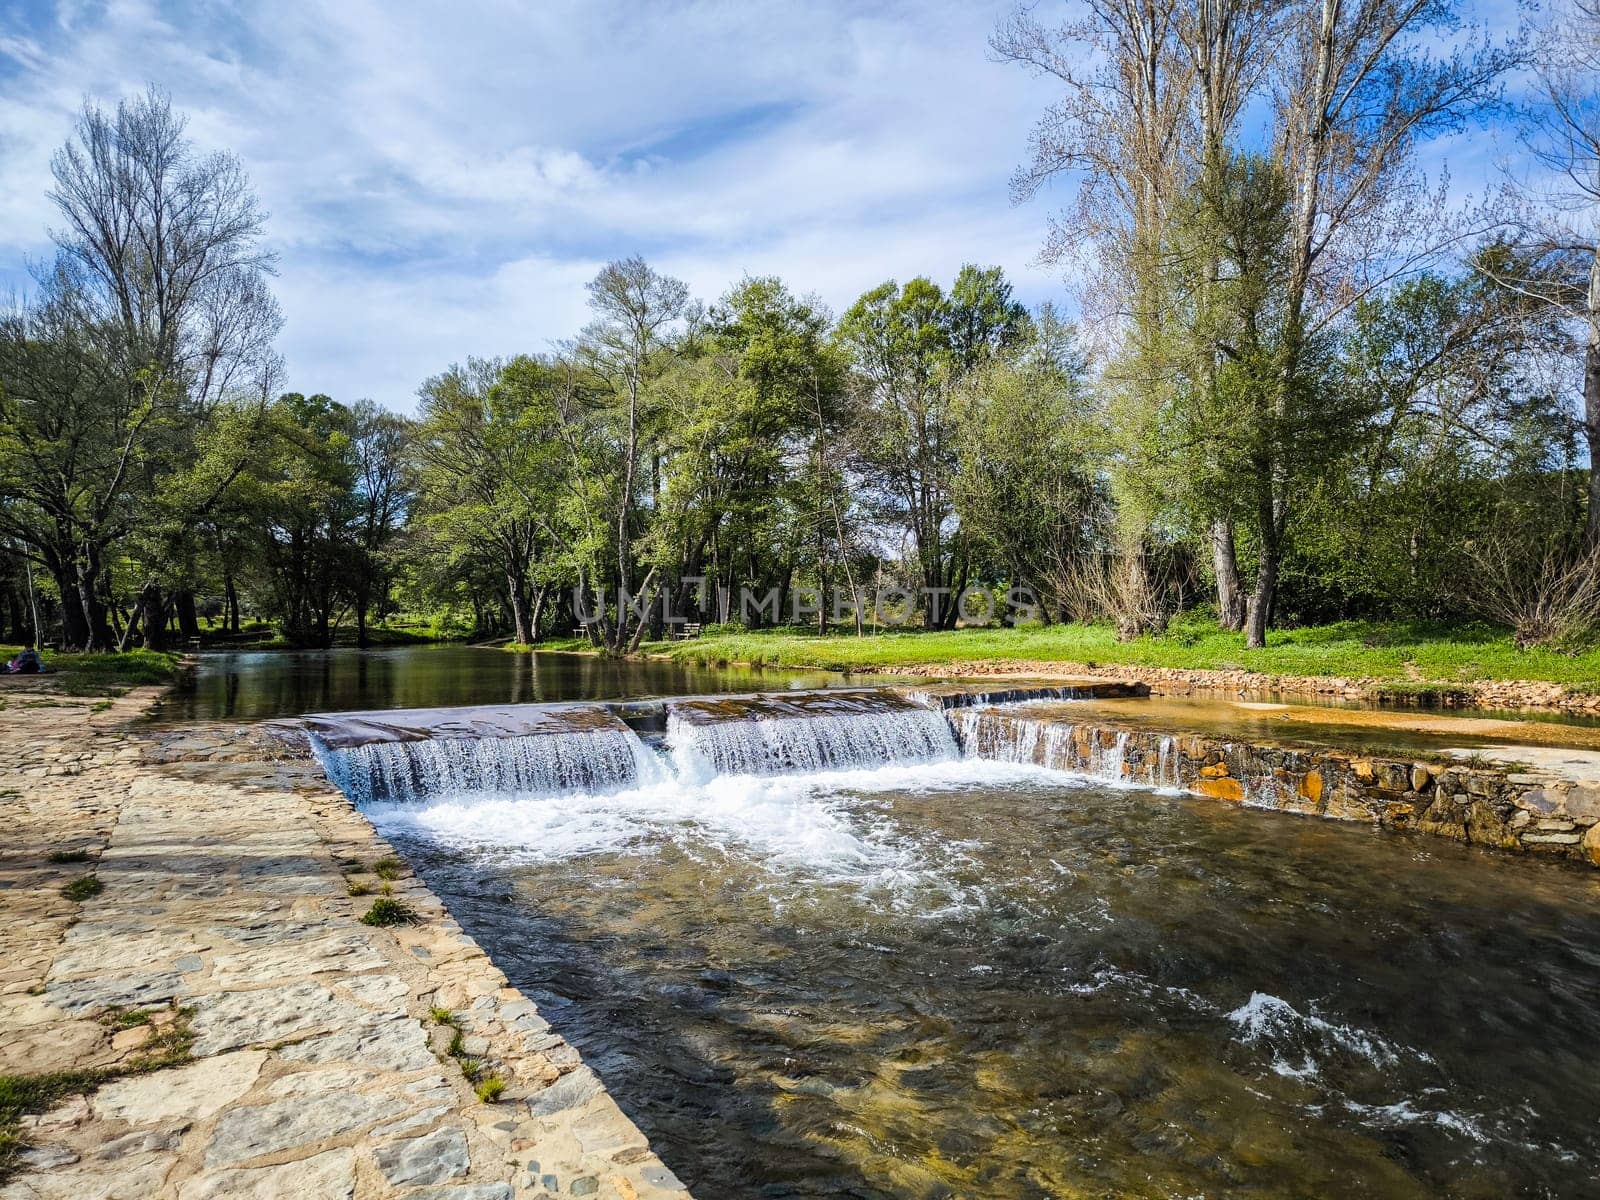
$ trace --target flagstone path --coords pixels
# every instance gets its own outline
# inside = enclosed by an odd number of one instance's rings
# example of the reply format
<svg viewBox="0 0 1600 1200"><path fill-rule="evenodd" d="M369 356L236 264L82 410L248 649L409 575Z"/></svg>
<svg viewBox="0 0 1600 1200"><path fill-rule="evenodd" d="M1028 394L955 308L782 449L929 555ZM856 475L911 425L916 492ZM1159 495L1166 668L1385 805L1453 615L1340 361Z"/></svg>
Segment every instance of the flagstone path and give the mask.
<svg viewBox="0 0 1600 1200"><path fill-rule="evenodd" d="M412 1200L498 1200L549 1195L655 1200L688 1195L588 1068L407 870L385 885L372 868L394 853L307 759L277 753L255 732L220 728L157 734L130 724L158 694L141 688L106 705L3 681L0 753L0 1076L102 1068L111 1080L23 1121L26 1142L0 1200L408 1197ZM415 913L417 923L377 929L359 921L385 886ZM497 1102L480 1102L466 1073L504 1082ZM61 889L90 875L99 893L72 901ZM142 1071L163 1056L183 1061ZM51 861L79 850L87 861Z"/></svg>

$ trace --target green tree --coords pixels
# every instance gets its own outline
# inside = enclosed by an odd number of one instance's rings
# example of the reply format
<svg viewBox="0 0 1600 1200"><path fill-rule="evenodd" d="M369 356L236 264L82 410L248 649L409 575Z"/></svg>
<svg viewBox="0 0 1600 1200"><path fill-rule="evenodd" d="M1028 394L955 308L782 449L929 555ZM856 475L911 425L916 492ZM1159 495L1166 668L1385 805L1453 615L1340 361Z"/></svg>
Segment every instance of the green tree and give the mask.
<svg viewBox="0 0 1600 1200"><path fill-rule="evenodd" d="M876 499L879 516L905 529L923 595L924 620L928 628L953 625L956 613L946 597L963 585L968 564L960 549L954 522L953 481L958 467L952 409L952 395L961 378L1028 329L1027 312L1011 299L1010 287L998 269L983 270L964 266L949 297L931 280L919 277L901 287L891 280L865 293L842 317L836 333L853 366L856 392L855 432L856 466Z"/></svg>

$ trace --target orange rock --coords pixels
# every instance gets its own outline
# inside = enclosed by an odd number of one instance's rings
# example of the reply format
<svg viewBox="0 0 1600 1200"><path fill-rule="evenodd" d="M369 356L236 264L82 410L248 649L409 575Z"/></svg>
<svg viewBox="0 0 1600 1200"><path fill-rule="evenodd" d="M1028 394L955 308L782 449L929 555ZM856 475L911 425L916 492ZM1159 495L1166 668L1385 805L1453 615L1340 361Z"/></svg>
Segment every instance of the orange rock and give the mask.
<svg viewBox="0 0 1600 1200"><path fill-rule="evenodd" d="M1310 770L1304 777L1297 786L1297 793L1314 804L1320 802L1323 790L1323 778L1320 770Z"/></svg>
<svg viewBox="0 0 1600 1200"><path fill-rule="evenodd" d="M1227 777L1218 778L1201 778L1195 785L1195 790L1205 795L1222 800L1238 803L1244 800L1243 788L1238 781Z"/></svg>
<svg viewBox="0 0 1600 1200"><path fill-rule="evenodd" d="M1229 768L1225 762L1220 762L1215 764L1203 767L1199 771L1200 777L1206 779L1215 779L1228 776Z"/></svg>
<svg viewBox="0 0 1600 1200"><path fill-rule="evenodd" d="M1589 862L1596 866L1600 866L1600 824L1596 824L1589 829L1582 842L1582 849Z"/></svg>

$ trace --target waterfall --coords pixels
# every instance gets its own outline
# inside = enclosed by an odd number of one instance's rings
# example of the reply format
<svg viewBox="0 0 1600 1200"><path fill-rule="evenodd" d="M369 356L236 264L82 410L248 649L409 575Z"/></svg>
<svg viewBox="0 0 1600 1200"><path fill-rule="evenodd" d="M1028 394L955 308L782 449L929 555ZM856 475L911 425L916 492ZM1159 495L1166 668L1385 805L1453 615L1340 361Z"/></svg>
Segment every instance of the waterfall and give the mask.
<svg viewBox="0 0 1600 1200"><path fill-rule="evenodd" d="M1130 748L1134 748L1130 732L1049 720L1024 719L997 709L960 708L953 710L952 717L964 755L1012 763L1031 763L1115 783L1146 777L1151 766L1148 751L1136 748L1136 759L1130 759ZM1177 768L1175 752L1171 768L1175 777Z"/></svg>
<svg viewBox="0 0 1600 1200"><path fill-rule="evenodd" d="M670 705L666 739L679 772L703 778L709 774L768 775L883 766L892 763L926 762L958 757L958 746L942 713L910 704L839 705L839 711L810 711L798 706L767 704L738 715L719 710L724 719L710 719L709 706Z"/></svg>
<svg viewBox="0 0 1600 1200"><path fill-rule="evenodd" d="M566 792L604 792L650 778L658 771L652 754L629 728L622 727L504 737L444 738L404 741L376 741L342 747L330 745L313 732L312 747L328 776L348 796L359 803L382 801L409 803L454 793L554 795Z"/></svg>
<svg viewBox="0 0 1600 1200"><path fill-rule="evenodd" d="M1156 787L1166 789L1181 790L1183 786L1180 773L1177 740L1173 735L1162 735L1159 744L1157 772L1153 782Z"/></svg>

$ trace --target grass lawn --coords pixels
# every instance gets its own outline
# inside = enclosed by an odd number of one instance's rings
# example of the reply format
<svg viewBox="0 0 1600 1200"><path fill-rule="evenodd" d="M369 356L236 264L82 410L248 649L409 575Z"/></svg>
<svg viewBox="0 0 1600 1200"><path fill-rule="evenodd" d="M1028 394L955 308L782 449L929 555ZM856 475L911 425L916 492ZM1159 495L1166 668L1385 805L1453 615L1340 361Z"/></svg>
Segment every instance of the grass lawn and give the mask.
<svg viewBox="0 0 1600 1200"><path fill-rule="evenodd" d="M1396 694L1435 684L1449 685L1491 680L1550 681L1585 690L1600 689L1600 647L1573 656L1546 650L1518 651L1506 631L1482 624L1449 625L1427 622L1350 622L1273 632L1265 649L1245 650L1242 635L1222 632L1208 621L1179 622L1162 635L1119 644L1108 625L1059 625L1018 629L980 628L943 632L893 631L857 638L847 633L822 636L791 629L708 634L690 641L646 643L641 650L685 662L708 664L733 663L853 670L919 665L943 665L958 674L962 664L1024 662L1105 667L1122 665L1223 670L1246 670L1280 675L1353 677L1390 681Z"/></svg>
<svg viewBox="0 0 1600 1200"><path fill-rule="evenodd" d="M92 695L119 694L130 687L166 683L172 679L180 656L176 654L150 651L141 649L118 653L82 654L57 652L46 649L40 654L49 674L37 677L24 676L16 677L19 682L30 679L56 680L61 690L71 694ZM21 650L17 645L0 646L0 661L8 662Z"/></svg>

